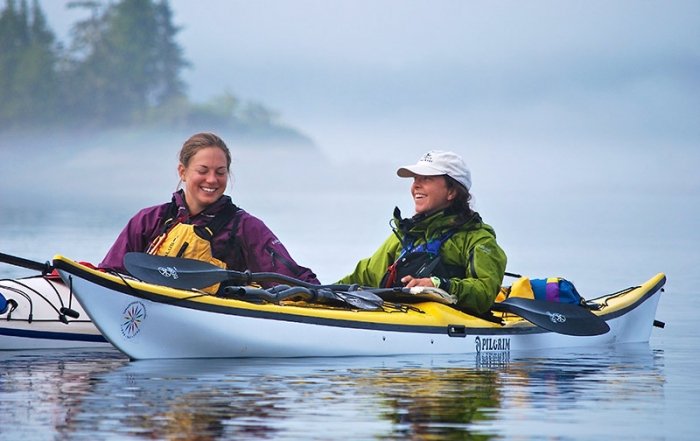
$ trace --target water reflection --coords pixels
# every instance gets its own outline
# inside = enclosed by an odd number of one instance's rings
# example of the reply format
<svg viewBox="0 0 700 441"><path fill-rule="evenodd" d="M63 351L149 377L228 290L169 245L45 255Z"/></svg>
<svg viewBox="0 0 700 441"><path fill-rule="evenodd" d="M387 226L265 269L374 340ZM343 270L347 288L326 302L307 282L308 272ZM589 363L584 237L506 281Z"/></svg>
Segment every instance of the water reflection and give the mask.
<svg viewBox="0 0 700 441"><path fill-rule="evenodd" d="M519 356L505 355L484 359L471 356L253 360L168 360L129 362L115 351L65 352L61 354L31 353L1 353L0 416L4 434L15 440L25 433L45 433L48 439L90 438L211 440L226 439L378 439L451 440L549 436L557 421L565 425L587 424L596 411L624 399L637 404L654 402L663 397L663 356L642 345L597 353L555 352Z"/></svg>
<svg viewBox="0 0 700 441"><path fill-rule="evenodd" d="M497 372L461 366L434 365L431 359L422 360L349 358L345 359L254 360L175 360L134 362L97 376L94 392L82 402L83 422L93 421L91 427L82 426L79 430L97 434L113 429L126 436L163 439L280 439L285 438L326 439L330 436L326 427L347 424L350 432L342 434L344 439L382 438L387 439L463 439L471 422L490 418L487 409L498 408ZM111 396L109 408L99 410L100 418L88 416L97 410L93 397Z"/></svg>
<svg viewBox="0 0 700 441"><path fill-rule="evenodd" d="M550 351L540 354L529 353L513 359L500 373L499 377L502 399L497 419L477 425L477 429L484 433L497 433L507 439L541 439L546 438L569 439L594 439L623 433L632 439L648 438L664 432L665 376L662 351L652 351L647 344L633 344L604 349L596 352Z"/></svg>
<svg viewBox="0 0 700 441"><path fill-rule="evenodd" d="M657 358L647 344L620 345L600 352L552 351L540 355L528 354L513 361L502 375L503 385L521 388L528 393L527 401L539 406L555 406L565 408L576 406L579 399L594 400L605 400L613 395L619 399L619 392L623 394L632 386L636 389L650 393L661 393L664 379ZM637 383L629 380L640 373L642 377L637 378Z"/></svg>
<svg viewBox="0 0 700 441"><path fill-rule="evenodd" d="M441 367L437 368L419 368L395 370L391 369L372 372L358 372L358 384L369 389L367 391L380 397L380 406L377 410L381 416L391 422L392 433L384 438L429 440L438 439L472 439L477 434L469 428L472 423L494 419L493 409L500 407L500 390L497 372L458 367Z"/></svg>
<svg viewBox="0 0 700 441"><path fill-rule="evenodd" d="M0 439L18 439L28 435L30 439L54 438L49 433L63 433L66 427L73 427L77 424L76 413L83 404L83 400L93 390L95 375L112 370L129 362L117 350L110 349L85 351L68 349L57 351L0 351L0 425L2 429Z"/></svg>

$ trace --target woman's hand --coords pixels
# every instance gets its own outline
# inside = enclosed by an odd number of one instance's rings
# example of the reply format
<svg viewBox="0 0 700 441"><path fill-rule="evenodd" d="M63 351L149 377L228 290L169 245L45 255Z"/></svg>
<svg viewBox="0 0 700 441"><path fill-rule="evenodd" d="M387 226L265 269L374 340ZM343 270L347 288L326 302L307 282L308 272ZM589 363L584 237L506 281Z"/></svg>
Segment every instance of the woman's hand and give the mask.
<svg viewBox="0 0 700 441"><path fill-rule="evenodd" d="M435 286L431 278L415 278L409 275L402 278L401 282L405 284L405 287L409 288L417 286L435 287Z"/></svg>

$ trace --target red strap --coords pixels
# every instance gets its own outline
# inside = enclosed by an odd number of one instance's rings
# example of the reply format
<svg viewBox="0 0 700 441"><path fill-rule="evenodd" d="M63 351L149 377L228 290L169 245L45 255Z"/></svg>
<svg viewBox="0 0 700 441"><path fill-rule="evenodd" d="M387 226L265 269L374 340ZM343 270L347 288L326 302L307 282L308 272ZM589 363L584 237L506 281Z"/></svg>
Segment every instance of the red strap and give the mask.
<svg viewBox="0 0 700 441"><path fill-rule="evenodd" d="M394 262L393 264L389 266L387 270L388 274L387 280L385 285L384 288L389 288L394 286L395 281L397 272L396 268L397 262Z"/></svg>
<svg viewBox="0 0 700 441"><path fill-rule="evenodd" d="M61 278L57 270L55 268L53 271L49 273L44 276L46 279L53 280L61 280ZM98 268L92 264L93 263L82 261L77 262L82 265L95 270L104 271L103 269Z"/></svg>

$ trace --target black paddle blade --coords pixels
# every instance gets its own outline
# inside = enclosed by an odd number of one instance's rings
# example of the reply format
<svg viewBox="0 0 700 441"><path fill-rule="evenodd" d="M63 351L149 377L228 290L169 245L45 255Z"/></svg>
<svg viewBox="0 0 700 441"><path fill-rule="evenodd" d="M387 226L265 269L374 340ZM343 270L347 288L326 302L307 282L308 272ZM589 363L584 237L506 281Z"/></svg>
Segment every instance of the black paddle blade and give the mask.
<svg viewBox="0 0 700 441"><path fill-rule="evenodd" d="M339 291L326 288L320 288L315 291L316 301L319 303L326 303L341 302L352 307L363 310L379 310L383 304L383 300L378 296L372 292L359 290L351 291Z"/></svg>
<svg viewBox="0 0 700 441"><path fill-rule="evenodd" d="M602 319L583 307L576 305L513 297L502 302L494 304L493 310L511 313L519 316L544 329L558 333L577 336L589 336L605 334L610 329L607 323Z"/></svg>
<svg viewBox="0 0 700 441"><path fill-rule="evenodd" d="M335 296L346 303L359 309L368 310L380 310L384 302L382 298L371 292L367 291L355 290L357 291L338 291L334 292Z"/></svg>
<svg viewBox="0 0 700 441"><path fill-rule="evenodd" d="M204 288L234 277L229 271L200 260L151 255L146 253L130 252L124 256L124 265L131 275L146 282L181 289Z"/></svg>

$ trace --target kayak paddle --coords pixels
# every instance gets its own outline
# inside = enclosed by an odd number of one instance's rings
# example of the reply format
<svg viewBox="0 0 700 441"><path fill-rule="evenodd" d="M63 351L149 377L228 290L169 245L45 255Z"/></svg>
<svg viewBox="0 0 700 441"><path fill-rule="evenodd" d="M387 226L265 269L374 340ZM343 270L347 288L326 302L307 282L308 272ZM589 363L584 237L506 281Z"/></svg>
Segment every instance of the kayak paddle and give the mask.
<svg viewBox="0 0 700 441"><path fill-rule="evenodd" d="M309 288L349 289L352 285L318 285L278 273L240 271L224 269L210 263L195 259L160 256L136 252L128 252L124 258L124 265L131 275L147 282L180 289L201 289L230 279L245 285L252 282L267 281L281 282Z"/></svg>
<svg viewBox="0 0 700 441"><path fill-rule="evenodd" d="M568 335L583 336L601 335L609 331L609 326L605 321L584 307L578 305L515 297L511 297L502 302L495 303L491 308L496 311L514 314L544 329L554 332Z"/></svg>
<svg viewBox="0 0 700 441"><path fill-rule="evenodd" d="M151 255L146 253L130 252L124 256L124 265L130 274L144 281L179 289L204 288L228 280L247 285L253 282L268 281L280 282L315 290L321 299L330 300L337 300L347 303L360 309L378 309L383 303L383 299L370 291L353 289L352 285L318 285L281 274L266 272L245 272L223 269L212 264L200 260Z"/></svg>
<svg viewBox="0 0 700 441"><path fill-rule="evenodd" d="M0 262L6 263L17 266L33 270L39 271L44 275L49 273L53 271L53 267L47 262L42 263L23 258L2 253L0 253Z"/></svg>

